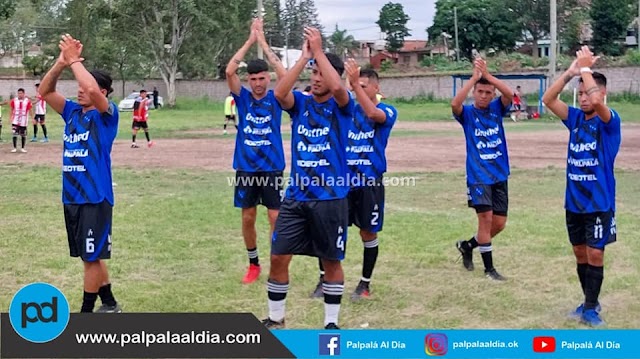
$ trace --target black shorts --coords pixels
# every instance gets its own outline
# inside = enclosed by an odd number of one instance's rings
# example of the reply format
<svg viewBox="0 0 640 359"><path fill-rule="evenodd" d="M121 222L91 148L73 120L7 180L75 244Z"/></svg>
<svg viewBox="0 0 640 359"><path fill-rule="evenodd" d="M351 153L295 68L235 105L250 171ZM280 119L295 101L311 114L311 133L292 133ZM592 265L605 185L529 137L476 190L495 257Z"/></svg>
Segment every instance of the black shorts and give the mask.
<svg viewBox="0 0 640 359"><path fill-rule="evenodd" d="M235 115L225 115L226 120L231 120L235 122Z"/></svg>
<svg viewBox="0 0 640 359"><path fill-rule="evenodd" d="M34 120L36 123L45 124L45 115L43 114L36 114L34 118Z"/></svg>
<svg viewBox="0 0 640 359"><path fill-rule="evenodd" d="M147 129L148 127L147 121L133 121L132 125L132 129L138 129L142 128L143 129Z"/></svg>
<svg viewBox="0 0 640 359"><path fill-rule="evenodd" d="M295 254L312 256L330 260L344 260L346 251L348 214L348 202L347 198L333 200L317 201L298 201L291 199L285 199L280 209L272 239L271 253L275 255Z"/></svg>
<svg viewBox="0 0 640 359"><path fill-rule="evenodd" d="M26 136L27 132L27 127L25 126L12 125L12 131L14 136Z"/></svg>
<svg viewBox="0 0 640 359"><path fill-rule="evenodd" d="M468 206L474 208L477 213L492 211L494 215L507 216L508 208L508 180L490 185L478 184L472 185L468 185L467 189L468 201Z"/></svg>
<svg viewBox="0 0 640 359"><path fill-rule="evenodd" d="M512 107L513 111L520 111L522 109L522 105L520 104L513 104Z"/></svg>
<svg viewBox="0 0 640 359"><path fill-rule="evenodd" d="M234 191L234 206L240 208L251 208L261 204L270 209L279 209L281 205L284 193L283 184L283 175L281 171L265 172L254 172L236 171L236 185Z"/></svg>
<svg viewBox="0 0 640 359"><path fill-rule="evenodd" d="M566 211L566 224L570 242L573 246L580 245L586 245L593 248L604 250L606 245L617 240L617 231L614 211L587 213L575 213L570 211Z"/></svg>
<svg viewBox="0 0 640 359"><path fill-rule="evenodd" d="M112 240L111 239L112 215L112 207L109 202L105 201L98 204L64 205L64 214L70 252L71 257L79 257L86 262L92 262L101 259L109 259L111 255Z"/></svg>
<svg viewBox="0 0 640 359"><path fill-rule="evenodd" d="M381 181L378 185L374 186L355 187L351 188L348 195L349 211L349 226L354 225L363 230L375 233L382 231L384 215L385 189Z"/></svg>

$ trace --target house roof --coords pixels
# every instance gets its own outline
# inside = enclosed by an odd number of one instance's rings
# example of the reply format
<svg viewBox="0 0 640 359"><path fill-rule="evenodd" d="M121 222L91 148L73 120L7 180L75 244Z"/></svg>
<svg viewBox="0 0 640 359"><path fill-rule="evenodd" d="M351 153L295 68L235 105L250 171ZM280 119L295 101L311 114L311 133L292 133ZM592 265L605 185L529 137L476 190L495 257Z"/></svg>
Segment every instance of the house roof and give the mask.
<svg viewBox="0 0 640 359"><path fill-rule="evenodd" d="M424 40L405 40L403 44L403 47L398 51L401 52L405 52L419 50L423 50L426 48L428 41Z"/></svg>

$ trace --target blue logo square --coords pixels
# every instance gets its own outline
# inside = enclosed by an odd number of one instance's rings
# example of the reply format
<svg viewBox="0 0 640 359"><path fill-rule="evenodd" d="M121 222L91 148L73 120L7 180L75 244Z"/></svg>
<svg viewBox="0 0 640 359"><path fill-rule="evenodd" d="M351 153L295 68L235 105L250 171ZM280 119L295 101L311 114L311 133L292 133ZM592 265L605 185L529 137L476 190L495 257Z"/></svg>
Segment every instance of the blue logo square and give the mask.
<svg viewBox="0 0 640 359"><path fill-rule="evenodd" d="M340 334L319 334L319 355L332 356L340 356Z"/></svg>

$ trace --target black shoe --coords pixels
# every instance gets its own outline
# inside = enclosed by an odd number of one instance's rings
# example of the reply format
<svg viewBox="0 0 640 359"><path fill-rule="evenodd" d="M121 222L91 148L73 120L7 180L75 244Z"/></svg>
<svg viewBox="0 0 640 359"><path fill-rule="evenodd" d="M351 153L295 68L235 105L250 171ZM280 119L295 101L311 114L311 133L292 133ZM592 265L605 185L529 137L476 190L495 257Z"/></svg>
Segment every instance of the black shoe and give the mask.
<svg viewBox="0 0 640 359"><path fill-rule="evenodd" d="M284 318L282 321L274 321L269 318L265 318L267 319L262 320L262 324L268 329L281 329L285 328L285 322Z"/></svg>
<svg viewBox="0 0 640 359"><path fill-rule="evenodd" d="M494 269L490 269L492 270L485 270L485 273L486 277L492 280L497 281L506 281L506 278L504 277L500 274Z"/></svg>
<svg viewBox="0 0 640 359"><path fill-rule="evenodd" d="M361 299L366 299L370 298L370 294L369 283L361 280L351 296L351 300L353 301L357 301Z"/></svg>
<svg viewBox="0 0 640 359"><path fill-rule="evenodd" d="M462 257L463 262L463 266L469 271L473 271L474 269L473 258L473 254L472 250L470 250L466 249L464 243L466 242L461 240L456 242L456 247L460 253Z"/></svg>
<svg viewBox="0 0 640 359"><path fill-rule="evenodd" d="M104 304L103 303L95 313L122 313L122 309L117 303L113 306L111 306Z"/></svg>
<svg viewBox="0 0 640 359"><path fill-rule="evenodd" d="M310 298L323 298L324 296L323 290L322 286L323 282L322 280L319 280L314 290L310 295Z"/></svg>
<svg viewBox="0 0 640 359"><path fill-rule="evenodd" d="M334 323L330 323L328 324L323 328L326 330L339 330L340 328Z"/></svg>

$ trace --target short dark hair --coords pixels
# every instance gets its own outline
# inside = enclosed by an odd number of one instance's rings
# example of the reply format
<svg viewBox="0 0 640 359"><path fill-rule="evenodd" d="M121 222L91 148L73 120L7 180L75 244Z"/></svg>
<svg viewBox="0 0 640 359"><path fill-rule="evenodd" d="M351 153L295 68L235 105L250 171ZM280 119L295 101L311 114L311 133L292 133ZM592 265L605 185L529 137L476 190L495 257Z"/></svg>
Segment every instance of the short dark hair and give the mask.
<svg viewBox="0 0 640 359"><path fill-rule="evenodd" d="M40 85L40 83L36 83L35 86L37 89Z"/></svg>
<svg viewBox="0 0 640 359"><path fill-rule="evenodd" d="M144 89L142 89L138 92L142 93L146 93L148 92Z"/></svg>
<svg viewBox="0 0 640 359"><path fill-rule="evenodd" d="M337 55L332 53L325 53L325 55L331 64L332 66L337 72L340 76L342 76L344 72L344 63L342 59Z"/></svg>
<svg viewBox="0 0 640 359"><path fill-rule="evenodd" d="M93 70L89 72L93 76L97 83L100 89L103 89L107 91L107 96L113 92L112 83L113 82L111 76L107 72L100 70Z"/></svg>
<svg viewBox="0 0 640 359"><path fill-rule="evenodd" d="M361 69L360 72L360 77L364 77L368 78L377 82L379 81L379 76L377 72L375 70L371 69Z"/></svg>
<svg viewBox="0 0 640 359"><path fill-rule="evenodd" d="M266 61L261 59L255 59L250 61L247 65L247 72L250 74L256 74L262 72L268 71L268 65Z"/></svg>
<svg viewBox="0 0 640 359"><path fill-rule="evenodd" d="M492 85L491 82L489 82L486 78L482 77L476 82L476 84L487 85Z"/></svg>
<svg viewBox="0 0 640 359"><path fill-rule="evenodd" d="M24 93L25 92L24 88L20 88L16 91L19 92L23 92Z"/></svg>
<svg viewBox="0 0 640 359"><path fill-rule="evenodd" d="M597 72L593 72L592 76L594 80L598 86L602 86L606 88L607 83L607 79L605 75L601 73ZM584 82L582 78L582 77L579 79L579 83L583 83Z"/></svg>
<svg viewBox="0 0 640 359"><path fill-rule="evenodd" d="M308 92L311 91L311 86L309 85L304 88L304 92Z"/></svg>

